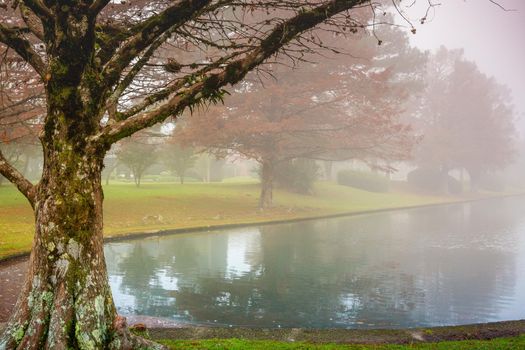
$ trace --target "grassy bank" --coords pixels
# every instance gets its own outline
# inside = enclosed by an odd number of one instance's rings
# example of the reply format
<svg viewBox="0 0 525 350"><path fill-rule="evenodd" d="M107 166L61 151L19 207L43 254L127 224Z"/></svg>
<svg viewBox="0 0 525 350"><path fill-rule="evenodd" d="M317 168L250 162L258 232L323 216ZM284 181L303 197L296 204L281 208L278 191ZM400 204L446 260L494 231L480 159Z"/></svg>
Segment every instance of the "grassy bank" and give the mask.
<svg viewBox="0 0 525 350"><path fill-rule="evenodd" d="M512 338L504 338L481 341L461 341L419 344L401 345L348 345L326 344L293 343L269 341L250 341L237 339L219 340L181 341L176 341L166 340L161 342L172 349L201 350L281 350L384 350L403 350L407 349L430 350L490 350L525 349L525 336L521 336Z"/></svg>
<svg viewBox="0 0 525 350"><path fill-rule="evenodd" d="M106 236L115 236L133 233L161 230L232 224L253 223L292 219L391 208L432 204L472 199L472 196L449 197L413 194L401 191L386 193L372 193L325 182L317 183L314 195L302 195L276 190L275 195L275 207L262 212L257 209L257 200L260 186L255 182L245 181L207 184L199 183L181 184L171 183L148 183L137 189L133 184L117 183L105 187L105 202L104 215ZM30 206L13 186L0 186L0 258L29 251L32 241L34 220ZM478 194L477 198L488 194Z"/></svg>
<svg viewBox="0 0 525 350"><path fill-rule="evenodd" d="M220 328L199 327L189 328L154 328L139 334L164 343L175 349L250 349L254 350L277 349L316 349L320 350L337 349L361 349L365 350L374 349L381 350L400 349L525 349L525 321L507 321L502 322L468 325L425 328L393 329L306 329L299 328L291 329L282 328L278 329Z"/></svg>

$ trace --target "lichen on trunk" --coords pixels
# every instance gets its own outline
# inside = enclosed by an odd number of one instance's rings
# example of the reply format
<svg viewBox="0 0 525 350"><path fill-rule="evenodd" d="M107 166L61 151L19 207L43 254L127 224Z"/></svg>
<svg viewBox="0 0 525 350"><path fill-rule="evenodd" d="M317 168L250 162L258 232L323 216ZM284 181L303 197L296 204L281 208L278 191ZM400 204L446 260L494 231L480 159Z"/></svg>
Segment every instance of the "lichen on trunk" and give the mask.
<svg viewBox="0 0 525 350"><path fill-rule="evenodd" d="M102 108L100 91L97 90L90 56L74 57L73 51L76 47L82 53L86 46L92 45L92 34L84 16L78 15L76 28L54 28L65 37L56 37L50 50L49 79L46 85L47 117L40 138L43 147L44 167L40 182L36 187L33 206L35 211L35 234L30 260L28 275L13 314L0 341L0 349L118 349L152 347L151 343L131 335L123 322L117 315L108 281L103 250L103 220L102 216L103 194L101 184L103 161L108 145L90 144L89 137L99 131L98 115ZM73 19L68 18L69 23L75 24Z"/></svg>
<svg viewBox="0 0 525 350"><path fill-rule="evenodd" d="M25 349L32 348L55 349L75 349L132 348L146 342L134 337L124 328L125 324L117 315L108 281L103 251L102 218L102 208L103 196L101 184L102 156L89 151L83 152L63 139L59 142L55 136L53 143L44 148L45 163L43 175L36 194L35 211L35 235L27 279L5 333L0 342L0 349Z"/></svg>

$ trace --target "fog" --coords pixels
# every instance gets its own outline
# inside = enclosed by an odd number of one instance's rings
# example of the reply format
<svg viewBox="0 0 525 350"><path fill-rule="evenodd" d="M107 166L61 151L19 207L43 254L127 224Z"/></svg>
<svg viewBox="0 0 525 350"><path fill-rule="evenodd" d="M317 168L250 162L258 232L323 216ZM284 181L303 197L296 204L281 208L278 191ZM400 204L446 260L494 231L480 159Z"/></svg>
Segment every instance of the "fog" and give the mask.
<svg viewBox="0 0 525 350"><path fill-rule="evenodd" d="M423 50L437 50L441 45L451 48L460 48L464 50L467 58L475 61L483 72L494 77L512 90L513 101L516 105L517 113L520 118L519 124L521 133L524 128L523 115L525 111L525 85L521 77L525 76L525 69L521 63L525 60L525 49L520 39L525 32L525 4L519 0L508 0L499 3L510 11L495 10L495 5L489 2L463 1L450 1L444 2L435 9L432 20L423 25L414 20L417 30L417 34L410 37L412 43ZM416 16L420 9L415 8L411 15Z"/></svg>
<svg viewBox="0 0 525 350"><path fill-rule="evenodd" d="M525 7L524 1L417 1L411 6L381 1L342 12L338 1L247 3L231 6L216 1L181 24L154 24L159 12L171 10L171 2L134 0L103 5L92 36L62 43L61 35L77 35L74 26L49 42L45 20L36 25L10 7L0 6L0 300L0 322L6 322L13 311L25 270L44 275L27 279L29 289L44 285L38 292L50 314L47 296L58 297L75 289L75 300L86 300L86 309L113 317L119 313L139 323L173 326L365 329L449 326L524 319L525 205ZM75 43L88 56L77 58L67 45ZM85 272L69 274L70 265ZM93 287L99 295L81 294ZM67 284L79 280L87 285Z"/></svg>

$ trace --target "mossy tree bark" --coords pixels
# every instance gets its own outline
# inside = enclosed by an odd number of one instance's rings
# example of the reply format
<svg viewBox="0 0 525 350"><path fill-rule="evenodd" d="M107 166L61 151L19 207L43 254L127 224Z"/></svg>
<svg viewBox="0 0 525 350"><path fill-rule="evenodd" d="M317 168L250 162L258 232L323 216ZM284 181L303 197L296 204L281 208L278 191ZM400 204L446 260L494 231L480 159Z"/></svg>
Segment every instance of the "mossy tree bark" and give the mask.
<svg viewBox="0 0 525 350"><path fill-rule="evenodd" d="M58 142L55 136L53 145L45 143L45 166L42 179L35 194L36 231L29 266L28 275L8 327L0 344L0 348L13 349L28 349L32 348L59 349L78 348L82 349L123 348L138 348L153 345L133 336L126 331L124 321L117 316L108 282L103 250L102 221L102 209L103 195L101 185L102 156L92 150L79 148L73 143L65 138Z"/></svg>
<svg viewBox="0 0 525 350"><path fill-rule="evenodd" d="M43 147L44 163L42 178L36 187L26 181L21 184L29 189L26 194L35 211L35 233L27 278L7 328L0 342L0 349L114 349L152 347L154 343L132 336L125 327L125 322L117 315L108 281L103 251L102 218L103 194L101 184L103 161L108 145L88 141L98 131L100 116L104 111L104 90L97 74L97 63L94 59L95 21L91 13L80 10L76 12L58 11L55 19L44 24L49 64L44 74L47 105L47 117L40 139Z"/></svg>

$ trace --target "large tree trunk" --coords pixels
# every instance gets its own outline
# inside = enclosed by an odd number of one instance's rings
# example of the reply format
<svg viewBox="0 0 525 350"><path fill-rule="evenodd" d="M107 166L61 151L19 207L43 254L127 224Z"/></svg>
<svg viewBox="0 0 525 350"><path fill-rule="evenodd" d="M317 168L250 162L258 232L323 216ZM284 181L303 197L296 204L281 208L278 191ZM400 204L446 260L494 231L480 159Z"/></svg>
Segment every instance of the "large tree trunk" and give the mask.
<svg viewBox="0 0 525 350"><path fill-rule="evenodd" d="M133 174L134 182L137 188L140 187L141 183L141 181L142 173L138 171L134 171Z"/></svg>
<svg viewBox="0 0 525 350"><path fill-rule="evenodd" d="M482 173L478 169L472 168L468 168L467 171L469 175L470 181L470 191L476 194L479 190L479 184L481 177Z"/></svg>
<svg viewBox="0 0 525 350"><path fill-rule="evenodd" d="M38 187L35 204L36 229L27 278L6 331L0 342L0 349L70 349L139 348L143 341L129 334L122 319L118 318L109 285L103 251L102 216L103 195L101 185L101 173L103 157L89 152L81 153L71 151L71 146L54 142L59 145L45 151L45 165L41 182Z"/></svg>
<svg viewBox="0 0 525 350"><path fill-rule="evenodd" d="M271 207L273 204L273 191L274 169L274 163L270 160L265 160L262 162L261 177L261 189L259 201L259 208L263 209Z"/></svg>
<svg viewBox="0 0 525 350"><path fill-rule="evenodd" d="M45 27L49 62L46 87L47 114L41 137L44 159L42 178L36 189L32 202L35 212L35 233L27 278L5 332L0 340L0 349L130 349L152 344L130 334L122 318L117 317L108 280L103 252L102 219L102 208L103 196L101 184L101 173L104 156L110 145L89 142L89 138L98 132L100 126L98 117L104 109L103 97L93 70L94 30L94 19L80 10L74 17L66 11L60 12L60 19Z"/></svg>
<svg viewBox="0 0 525 350"><path fill-rule="evenodd" d="M329 181L332 181L333 179L333 161L324 161L323 163L324 169L325 179Z"/></svg>
<svg viewBox="0 0 525 350"><path fill-rule="evenodd" d="M446 167L441 167L440 172L440 187L439 191L446 194L450 194L449 183L448 179L449 177L449 172L450 170Z"/></svg>

